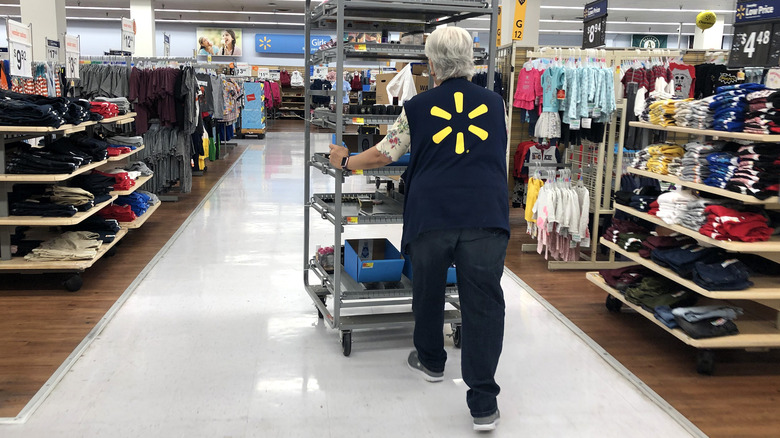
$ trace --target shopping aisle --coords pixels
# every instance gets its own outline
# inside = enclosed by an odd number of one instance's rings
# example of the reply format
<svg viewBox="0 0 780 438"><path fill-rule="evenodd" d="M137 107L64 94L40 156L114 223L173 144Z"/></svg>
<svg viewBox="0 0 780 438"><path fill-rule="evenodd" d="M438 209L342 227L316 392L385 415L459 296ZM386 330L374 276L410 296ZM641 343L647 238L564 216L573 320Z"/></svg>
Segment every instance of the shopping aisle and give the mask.
<svg viewBox="0 0 780 438"><path fill-rule="evenodd" d="M25 425L0 426L2 437L99 436L157 437L392 436L472 436L463 383L459 378L459 352L448 343L449 360L444 383L430 384L417 379L403 364L411 345L410 328L354 333L353 353L348 359L341 354L337 332L324 325L303 288L301 247L303 231L302 191L303 147L300 134L270 133L263 145L251 147L109 324ZM667 411L650 400L508 274L503 280L508 307L505 345L498 380L503 389L499 399L503 422L493 436L661 436L678 437L690 435ZM315 191L326 191L333 178L316 178ZM326 245L330 226L322 220L316 227ZM386 236L399 241L401 227L386 227ZM318 149L325 150L330 135L317 135Z"/></svg>

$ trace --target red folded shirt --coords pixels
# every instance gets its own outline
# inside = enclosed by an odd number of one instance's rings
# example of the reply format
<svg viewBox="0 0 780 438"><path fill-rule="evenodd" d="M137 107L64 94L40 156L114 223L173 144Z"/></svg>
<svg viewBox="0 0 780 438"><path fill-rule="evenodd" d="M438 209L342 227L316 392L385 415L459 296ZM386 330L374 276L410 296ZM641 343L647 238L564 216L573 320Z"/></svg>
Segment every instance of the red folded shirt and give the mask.
<svg viewBox="0 0 780 438"><path fill-rule="evenodd" d="M135 185L135 180L132 179L127 172L111 173L107 173L95 170L92 172L94 173L109 177L113 177L115 179L114 190L120 191L123 190L128 190Z"/></svg>
<svg viewBox="0 0 780 438"><path fill-rule="evenodd" d="M133 211L130 205L121 206L112 204L100 210L97 214L102 217L106 219L114 219L120 222L130 222L134 221L137 217Z"/></svg>
<svg viewBox="0 0 780 438"><path fill-rule="evenodd" d="M132 149L125 147L110 146L107 148L108 156L116 156L129 153L132 152Z"/></svg>
<svg viewBox="0 0 780 438"><path fill-rule="evenodd" d="M105 118L109 118L118 116L119 114L118 106L116 104L108 102L90 102L91 106L90 111L101 115Z"/></svg>

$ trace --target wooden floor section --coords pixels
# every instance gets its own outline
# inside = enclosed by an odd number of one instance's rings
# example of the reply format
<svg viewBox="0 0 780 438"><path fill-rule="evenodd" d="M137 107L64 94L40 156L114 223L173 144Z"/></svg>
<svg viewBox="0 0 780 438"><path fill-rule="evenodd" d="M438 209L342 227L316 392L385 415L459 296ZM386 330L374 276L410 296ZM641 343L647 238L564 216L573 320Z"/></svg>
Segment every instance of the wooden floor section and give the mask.
<svg viewBox="0 0 780 438"><path fill-rule="evenodd" d="M66 292L61 283L69 274L40 274L34 275L0 274L0 377L0 417L15 417L32 398L99 321L149 262L167 242L211 189L241 154L246 146L239 146L231 151L225 159L209 162L204 176L193 178L193 190L187 194L170 193L179 197L176 203L163 203L140 229L130 231L116 246L116 255L98 260L94 266L83 273L84 286L76 293Z"/></svg>
<svg viewBox="0 0 780 438"><path fill-rule="evenodd" d="M761 352L725 351L717 352L715 376L702 376L695 373L695 351L640 316L625 310L618 314L609 313L604 306L605 292L586 281L582 271L548 271L545 260L538 254L520 252L521 243L532 243L526 232L521 209L511 211L513 229L506 264L518 276L670 404L711 437L780 437L780 351ZM0 384L0 417L15 417L18 413L99 320L144 267L167 241L241 152L237 149L226 160L209 163L209 170L204 177L195 178L192 193L182 196L176 206L164 204L141 229L132 231L118 246L116 256L102 260L84 274L84 286L78 293L65 293L59 283L63 276L49 275L39 276L32 282L28 277L0 275ZM269 131L302 130L302 121L277 120L271 123Z"/></svg>

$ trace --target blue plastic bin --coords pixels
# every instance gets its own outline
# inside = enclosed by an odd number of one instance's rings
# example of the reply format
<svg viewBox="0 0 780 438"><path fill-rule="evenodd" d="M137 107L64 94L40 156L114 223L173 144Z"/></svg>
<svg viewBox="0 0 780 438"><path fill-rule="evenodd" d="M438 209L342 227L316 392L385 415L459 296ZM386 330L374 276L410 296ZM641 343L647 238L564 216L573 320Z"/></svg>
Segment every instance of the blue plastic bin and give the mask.
<svg viewBox="0 0 780 438"><path fill-rule="evenodd" d="M385 282L400 281L404 265L404 259L398 250L386 239L354 239L345 241L344 260L344 266L347 273L357 281L366 283L375 282ZM372 247L370 258L363 256L358 256L362 243L367 241Z"/></svg>

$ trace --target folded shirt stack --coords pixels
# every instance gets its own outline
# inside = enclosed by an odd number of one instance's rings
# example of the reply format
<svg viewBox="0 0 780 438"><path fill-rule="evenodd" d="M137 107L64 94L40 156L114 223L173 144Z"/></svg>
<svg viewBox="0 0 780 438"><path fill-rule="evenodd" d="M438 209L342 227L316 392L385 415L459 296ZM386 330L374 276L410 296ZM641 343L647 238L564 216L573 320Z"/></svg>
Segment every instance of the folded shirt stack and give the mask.
<svg viewBox="0 0 780 438"><path fill-rule="evenodd" d="M747 100L747 95L753 92L762 90L766 88L765 86L753 83L721 87L717 88L717 93L710 104L710 108L713 112L713 129L717 130L733 132L742 132L744 128L746 115L749 108Z"/></svg>
<svg viewBox="0 0 780 438"><path fill-rule="evenodd" d="M642 244L644 240L648 238L650 234L643 232L622 232L617 234L615 242L619 247L629 252L637 252L643 247Z"/></svg>
<svg viewBox="0 0 780 438"><path fill-rule="evenodd" d="M64 174L71 173L83 164L87 164L91 162L91 157L78 155L69 150L63 151L56 151L37 147L33 147L26 143L22 142L6 143L6 150L10 151L6 160L6 173L21 174Z"/></svg>
<svg viewBox="0 0 780 438"><path fill-rule="evenodd" d="M138 218L133 211L130 205L126 205L122 206L118 205L109 205L99 211L97 214L104 218L109 219L114 219L120 222L131 222Z"/></svg>
<svg viewBox="0 0 780 438"><path fill-rule="evenodd" d="M108 118L117 117L119 114L119 110L116 104L107 102L91 102L90 112L98 114L104 118Z"/></svg>
<svg viewBox="0 0 780 438"><path fill-rule="evenodd" d="M664 277L646 276L638 283L626 288L625 293L626 299L630 302L641 306L647 310L652 312L657 306L668 306L672 307L685 306L689 306L694 305L697 299L697 294Z"/></svg>
<svg viewBox="0 0 780 438"><path fill-rule="evenodd" d="M643 212L649 211L649 204L656 200L660 193L657 187L653 186L644 186L631 191L623 190L615 192L614 197L616 203L629 206Z"/></svg>
<svg viewBox="0 0 780 438"><path fill-rule="evenodd" d="M86 190L95 195L95 203L97 204L105 201L99 201L100 197L109 196L105 199L110 199L109 193L114 189L114 185L116 181L115 177L92 173L93 174L86 174L78 175L71 180L72 185Z"/></svg>
<svg viewBox="0 0 780 438"><path fill-rule="evenodd" d="M684 213L679 219L679 224L687 228L697 231L707 222L708 215L705 211L707 206L712 205L720 205L720 201L702 198L691 202L687 205Z"/></svg>
<svg viewBox="0 0 780 438"><path fill-rule="evenodd" d="M116 145L120 145L140 147L144 144L143 137L139 136L112 136L107 138L107 141L111 144Z"/></svg>
<svg viewBox="0 0 780 438"><path fill-rule="evenodd" d="M653 250L658 249L665 249L676 248L688 245L695 244L696 240L690 237L681 235L676 235L672 236L650 236L643 241L642 245L643 247L638 251L640 256L644 258L650 258Z"/></svg>
<svg viewBox="0 0 780 438"><path fill-rule="evenodd" d="M660 100L654 102L649 105L649 122L661 126L675 126L675 120L676 104L681 102L680 100L668 99Z"/></svg>
<svg viewBox="0 0 780 438"><path fill-rule="evenodd" d="M147 165L144 161L137 161L129 164L125 169L129 172L139 172L141 176L152 176L154 173Z"/></svg>
<svg viewBox="0 0 780 438"><path fill-rule="evenodd" d="M691 112L687 119L687 127L699 129L712 129L714 121L714 112L710 109L710 105L714 100L714 96L709 96L709 97L691 102L688 106Z"/></svg>
<svg viewBox="0 0 780 438"><path fill-rule="evenodd" d="M686 212L688 203L692 202L699 199L689 191L685 190L674 190L660 195L657 200L659 208L655 215L668 224L679 224L681 218Z"/></svg>
<svg viewBox="0 0 780 438"><path fill-rule="evenodd" d="M634 160L632 162L631 167L642 170L647 170L647 165L648 161L651 157L651 156L646 147L636 153Z"/></svg>
<svg viewBox="0 0 780 438"><path fill-rule="evenodd" d="M708 163L709 175L703 181L704 184L714 187L720 188L724 188L733 175L738 165L738 159L736 155L726 152L718 152L707 155L706 159Z"/></svg>
<svg viewBox="0 0 780 438"><path fill-rule="evenodd" d="M124 206L130 206L133 212L137 216L142 216L151 206L151 197L145 194L137 192L131 193L133 194L120 196L114 201L114 204Z"/></svg>
<svg viewBox="0 0 780 438"><path fill-rule="evenodd" d="M651 251L651 259L658 265L669 268L684 278L692 278L694 268L697 262L710 263L721 262L726 259L725 253L720 249L709 247L705 248L695 244L688 244L680 247L664 248L658 248Z"/></svg>
<svg viewBox="0 0 780 438"><path fill-rule="evenodd" d="M738 166L725 186L725 189L746 195L751 195L762 200L777 195L780 188L780 166L774 163L780 159L780 145L773 143L766 143L739 147L738 152Z"/></svg>
<svg viewBox="0 0 780 438"><path fill-rule="evenodd" d="M780 111L768 105L768 98L776 91L772 89L766 89L764 90L756 91L749 94L746 97L748 104L747 114L745 120L744 132L767 135L772 133L769 122L780 122Z"/></svg>
<svg viewBox="0 0 780 438"><path fill-rule="evenodd" d="M685 153L681 162L682 165L679 176L681 180L702 183L709 175L709 163L706 158L710 153L716 152L722 149L722 145L707 144L707 145L695 142L684 145Z"/></svg>
<svg viewBox="0 0 780 438"><path fill-rule="evenodd" d="M738 211L721 205L709 205L704 209L707 216L707 221L699 230L700 233L708 237L718 240L751 242L768 241L774 230L767 225L768 222L766 217L759 213L745 212Z"/></svg>
<svg viewBox="0 0 780 438"><path fill-rule="evenodd" d="M106 102L110 103L115 104L118 110L119 114L125 114L129 113L131 108L130 103L127 98L123 97L112 98L106 97L97 97L92 101L97 102Z"/></svg>
<svg viewBox="0 0 780 438"><path fill-rule="evenodd" d="M607 240L614 243L617 243L618 237L621 233L640 233L649 235L649 230L633 222L626 220L622 220L614 217L611 224L602 236Z"/></svg>
<svg viewBox="0 0 780 438"><path fill-rule="evenodd" d="M135 180L131 178L127 172L108 173L95 170L91 172L93 174L113 178L114 180L113 186L113 190L120 191L128 190L134 186L135 186Z"/></svg>
<svg viewBox="0 0 780 438"><path fill-rule="evenodd" d="M621 268L600 270L599 273L608 285L622 292L629 286L639 283L644 277L655 275L652 271L645 267L638 265L629 266Z"/></svg>
<svg viewBox="0 0 780 438"><path fill-rule="evenodd" d="M685 151L681 146L673 144L658 144L649 146L646 149L650 157L647 161L647 170L662 175L679 173L680 163Z"/></svg>
<svg viewBox="0 0 780 438"><path fill-rule="evenodd" d="M741 308L730 306L714 305L714 306L680 307L671 310L674 320L685 333L692 338L699 339L718 337L738 334L739 332L734 320L743 313Z"/></svg>

